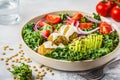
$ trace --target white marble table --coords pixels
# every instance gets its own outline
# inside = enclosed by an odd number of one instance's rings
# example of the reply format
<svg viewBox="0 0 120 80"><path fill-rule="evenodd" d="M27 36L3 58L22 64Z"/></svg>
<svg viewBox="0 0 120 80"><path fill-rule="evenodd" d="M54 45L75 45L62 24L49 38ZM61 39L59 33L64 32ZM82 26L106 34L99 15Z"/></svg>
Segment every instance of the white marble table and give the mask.
<svg viewBox="0 0 120 80"><path fill-rule="evenodd" d="M3 55L1 55L3 51L2 48L5 45L10 45L10 46L15 48L15 52L18 48L15 46L18 46L19 43L21 43L20 38L20 31L22 27L27 21L36 16L49 12L63 10L78 10L90 13L95 12L95 8L96 4L101 0L20 0L20 15L21 19L19 23L15 25L0 25L0 57L3 57ZM55 74L54 76L46 75L47 76L43 79L46 80L87 80L83 78L79 75L79 72L65 72L54 70ZM105 72L106 75L105 76L102 80L120 80L120 62L118 59L118 61L106 67ZM13 80L11 73L9 73L6 69L5 63L0 61L0 80ZM109 19L117 25L120 26L120 23L118 23L114 21L110 18ZM12 54L11 52L7 52L9 53L5 56L8 56ZM32 65L33 64L38 64L33 61Z"/></svg>

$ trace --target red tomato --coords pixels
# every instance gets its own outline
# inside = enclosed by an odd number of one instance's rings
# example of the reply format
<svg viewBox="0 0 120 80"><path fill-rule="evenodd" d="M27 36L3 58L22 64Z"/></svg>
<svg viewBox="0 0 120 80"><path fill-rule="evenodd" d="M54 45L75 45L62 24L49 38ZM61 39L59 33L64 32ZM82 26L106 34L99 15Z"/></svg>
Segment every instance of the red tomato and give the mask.
<svg viewBox="0 0 120 80"><path fill-rule="evenodd" d="M54 15L48 14L50 15L46 15L46 17L45 17L47 21L53 24L58 24L61 20L60 16Z"/></svg>
<svg viewBox="0 0 120 80"><path fill-rule="evenodd" d="M70 19L72 20L68 20L66 23L67 25L71 25L73 22L74 26L76 24L76 20Z"/></svg>
<svg viewBox="0 0 120 80"><path fill-rule="evenodd" d="M120 0L116 0L119 2L120 2Z"/></svg>
<svg viewBox="0 0 120 80"><path fill-rule="evenodd" d="M43 21L39 21L37 24L37 26L42 27L44 26L44 22Z"/></svg>
<svg viewBox="0 0 120 80"><path fill-rule="evenodd" d="M117 5L113 0L109 0L111 4L111 7L113 7Z"/></svg>
<svg viewBox="0 0 120 80"><path fill-rule="evenodd" d="M118 6L116 6L112 8L111 12L111 16L115 21L120 22L120 7Z"/></svg>
<svg viewBox="0 0 120 80"><path fill-rule="evenodd" d="M90 22L88 23L80 23L79 26L81 29L88 29L92 28L92 23Z"/></svg>
<svg viewBox="0 0 120 80"><path fill-rule="evenodd" d="M111 24L110 26L109 24L105 22L101 22L100 25L100 32L103 34L109 34L112 30Z"/></svg>
<svg viewBox="0 0 120 80"><path fill-rule="evenodd" d="M50 30L43 30L42 32L41 30L41 34L44 38L48 38L50 34Z"/></svg>
<svg viewBox="0 0 120 80"><path fill-rule="evenodd" d="M73 15L72 19L75 20L79 20L84 16L80 13L75 13L77 14Z"/></svg>
<svg viewBox="0 0 120 80"><path fill-rule="evenodd" d="M96 7L96 9L97 13L101 15L102 16L109 16L110 11L112 7L111 2L110 1L104 2L102 1L98 3Z"/></svg>

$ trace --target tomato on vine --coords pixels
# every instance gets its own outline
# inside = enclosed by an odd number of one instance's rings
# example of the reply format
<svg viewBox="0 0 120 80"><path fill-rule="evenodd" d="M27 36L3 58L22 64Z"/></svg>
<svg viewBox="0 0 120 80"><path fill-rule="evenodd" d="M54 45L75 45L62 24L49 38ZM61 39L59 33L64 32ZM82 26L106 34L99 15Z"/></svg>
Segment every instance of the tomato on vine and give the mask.
<svg viewBox="0 0 120 80"><path fill-rule="evenodd" d="M108 1L102 0L104 1L99 2L96 7L96 9L97 13L101 15L102 16L107 17L105 16L109 16L110 11L112 7L111 2L112 1Z"/></svg>

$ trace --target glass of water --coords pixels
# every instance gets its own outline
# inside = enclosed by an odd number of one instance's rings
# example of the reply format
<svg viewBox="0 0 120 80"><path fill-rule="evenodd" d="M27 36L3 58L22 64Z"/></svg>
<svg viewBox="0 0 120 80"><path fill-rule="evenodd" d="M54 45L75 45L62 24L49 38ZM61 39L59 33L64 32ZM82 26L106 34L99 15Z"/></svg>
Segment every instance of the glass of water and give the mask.
<svg viewBox="0 0 120 80"><path fill-rule="evenodd" d="M0 0L0 24L14 24L18 22L20 17L19 16L19 0Z"/></svg>

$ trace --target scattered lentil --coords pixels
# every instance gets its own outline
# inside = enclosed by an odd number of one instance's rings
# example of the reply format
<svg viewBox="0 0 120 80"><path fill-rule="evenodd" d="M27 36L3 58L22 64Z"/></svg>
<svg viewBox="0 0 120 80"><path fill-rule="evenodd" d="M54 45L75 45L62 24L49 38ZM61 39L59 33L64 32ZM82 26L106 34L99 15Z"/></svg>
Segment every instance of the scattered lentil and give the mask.
<svg viewBox="0 0 120 80"><path fill-rule="evenodd" d="M37 72L40 74L42 72Z"/></svg>
<svg viewBox="0 0 120 80"><path fill-rule="evenodd" d="M7 63L6 61L6 65L10 65Z"/></svg>
<svg viewBox="0 0 120 80"><path fill-rule="evenodd" d="M4 59L5 58L0 58L0 61L3 61Z"/></svg>
<svg viewBox="0 0 120 80"><path fill-rule="evenodd" d="M36 68L36 66L33 66L33 68Z"/></svg>
<svg viewBox="0 0 120 80"><path fill-rule="evenodd" d="M9 67L6 69L10 71L10 68Z"/></svg>
<svg viewBox="0 0 120 80"><path fill-rule="evenodd" d="M46 70L42 69L42 73L43 72Z"/></svg>
<svg viewBox="0 0 120 80"><path fill-rule="evenodd" d="M41 64L40 67L41 68L45 65Z"/></svg>
<svg viewBox="0 0 120 80"><path fill-rule="evenodd" d="M15 62L15 60L12 60L12 62Z"/></svg>
<svg viewBox="0 0 120 80"><path fill-rule="evenodd" d="M48 71L49 69L47 66L46 70Z"/></svg>
<svg viewBox="0 0 120 80"><path fill-rule="evenodd" d="M18 63L19 61L19 59L15 59L17 60L14 62Z"/></svg>
<svg viewBox="0 0 120 80"><path fill-rule="evenodd" d="M21 60L23 60L28 63L32 62L33 61L29 58L25 58L24 56L24 52L25 51L21 50L19 52L9 57L10 58L5 58L5 61L6 63L4 64L9 65L8 61L10 60L12 62L21 63ZM46 67L46 70L42 69L40 70L36 69L36 66L33 66L35 72L39 73L36 75L36 79L44 80L43 79L43 77L48 73L46 71L52 72L51 73L53 76L54 74L50 68ZM15 49L8 47L10 46L4 46L4 51L8 49L7 48L12 51L13 50ZM39 68L43 68L45 66L41 64L39 67ZM16 58L18 59L13 59L18 56L19 56L20 56L20 59ZM19 44L19 48L22 48L22 44ZM18 78L14 77L14 80L20 80ZM4 58L0 58L0 61L3 61L4 59ZM9 67L6 69L10 71L11 68ZM12 69L14 66L14 64L11 64ZM7 52L3 52L3 55L7 54L5 53ZM29 67L31 67L30 64ZM19 53L20 53L20 54L19 55Z"/></svg>
<svg viewBox="0 0 120 80"><path fill-rule="evenodd" d="M51 74L54 75L53 71Z"/></svg>
<svg viewBox="0 0 120 80"><path fill-rule="evenodd" d="M39 70L37 69L33 70L37 72Z"/></svg>
<svg viewBox="0 0 120 80"><path fill-rule="evenodd" d="M47 71L52 72L52 70L50 69Z"/></svg>
<svg viewBox="0 0 120 80"><path fill-rule="evenodd" d="M4 53L3 51L2 55L6 55L5 51Z"/></svg>
<svg viewBox="0 0 120 80"><path fill-rule="evenodd" d="M10 47L7 45L8 46L4 46L3 49L4 51L8 50L6 49Z"/></svg>
<svg viewBox="0 0 120 80"><path fill-rule="evenodd" d="M9 48L10 51L15 50L13 48Z"/></svg>

